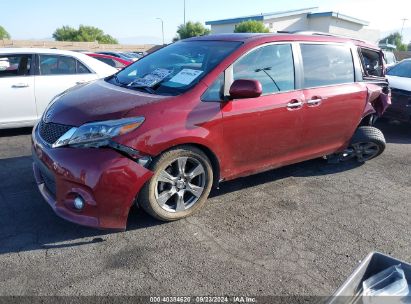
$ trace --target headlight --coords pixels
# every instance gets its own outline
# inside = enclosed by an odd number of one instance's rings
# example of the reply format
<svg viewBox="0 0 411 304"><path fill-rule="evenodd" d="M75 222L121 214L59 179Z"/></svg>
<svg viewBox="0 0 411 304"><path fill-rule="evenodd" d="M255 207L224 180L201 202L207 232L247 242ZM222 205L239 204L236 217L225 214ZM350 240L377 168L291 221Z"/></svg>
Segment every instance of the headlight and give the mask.
<svg viewBox="0 0 411 304"><path fill-rule="evenodd" d="M134 118L128 118L116 120L88 123L76 128L72 128L57 140L52 146L54 148L70 145L88 147L98 147L106 145L111 138L128 133L138 128L144 121L144 117L138 117Z"/></svg>

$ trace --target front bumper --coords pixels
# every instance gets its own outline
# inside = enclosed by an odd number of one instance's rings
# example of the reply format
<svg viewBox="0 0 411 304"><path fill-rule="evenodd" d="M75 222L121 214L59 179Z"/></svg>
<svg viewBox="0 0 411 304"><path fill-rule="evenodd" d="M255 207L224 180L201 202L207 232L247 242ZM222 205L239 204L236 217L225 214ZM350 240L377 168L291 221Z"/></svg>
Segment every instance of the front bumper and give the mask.
<svg viewBox="0 0 411 304"><path fill-rule="evenodd" d="M397 89L392 89L392 105L386 110L385 116L402 121L411 122L411 92Z"/></svg>
<svg viewBox="0 0 411 304"><path fill-rule="evenodd" d="M56 214L67 220L82 225L102 229L125 230L129 211L143 185L152 177L153 173L136 162L124 156L113 150L104 148L96 149L52 148L39 137L37 127L33 129L32 140L33 172L40 192ZM85 201L85 206L80 212L74 208L74 199L80 195Z"/></svg>

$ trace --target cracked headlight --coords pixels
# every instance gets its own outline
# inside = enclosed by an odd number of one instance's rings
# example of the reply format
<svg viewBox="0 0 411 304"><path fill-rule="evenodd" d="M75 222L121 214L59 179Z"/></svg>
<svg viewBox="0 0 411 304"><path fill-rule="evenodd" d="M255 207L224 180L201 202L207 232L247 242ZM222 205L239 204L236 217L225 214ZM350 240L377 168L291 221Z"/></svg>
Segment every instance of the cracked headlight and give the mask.
<svg viewBox="0 0 411 304"><path fill-rule="evenodd" d="M143 117L136 117L134 118L127 118L116 120L105 121L89 123L83 125L77 128L74 127L68 131L55 142L51 147L55 148L63 146L92 147L99 147L107 145L110 139L117 136L126 134L136 129L144 122L145 118Z"/></svg>

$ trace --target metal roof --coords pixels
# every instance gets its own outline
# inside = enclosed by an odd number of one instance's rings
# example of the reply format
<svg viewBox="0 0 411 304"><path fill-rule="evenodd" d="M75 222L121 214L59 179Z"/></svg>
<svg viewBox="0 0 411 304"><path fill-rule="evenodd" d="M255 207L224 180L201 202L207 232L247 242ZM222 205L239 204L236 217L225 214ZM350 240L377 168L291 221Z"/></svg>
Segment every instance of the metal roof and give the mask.
<svg viewBox="0 0 411 304"><path fill-rule="evenodd" d="M258 15L253 15L235 18L218 20L212 21L206 21L206 25L224 24L239 23L245 21L253 20L262 21L268 19L285 17L297 15L302 14L309 14L318 9L318 7L309 7L311 8L306 8L295 10L282 11L269 13L262 13Z"/></svg>
<svg viewBox="0 0 411 304"><path fill-rule="evenodd" d="M352 17L336 12L329 11L331 12L312 13L308 14L307 17L310 18L327 17L331 17L347 21L367 26L369 25L369 22L367 21Z"/></svg>
<svg viewBox="0 0 411 304"><path fill-rule="evenodd" d="M363 25L369 25L369 22L336 12L323 12L317 13L318 7L311 7L295 10L282 11L269 13L262 13L258 15L242 16L244 17L233 18L211 21L206 21L206 25L218 25L238 23L251 20L262 21L269 19L273 19L298 15L303 14L307 14L307 18L331 17L355 23Z"/></svg>

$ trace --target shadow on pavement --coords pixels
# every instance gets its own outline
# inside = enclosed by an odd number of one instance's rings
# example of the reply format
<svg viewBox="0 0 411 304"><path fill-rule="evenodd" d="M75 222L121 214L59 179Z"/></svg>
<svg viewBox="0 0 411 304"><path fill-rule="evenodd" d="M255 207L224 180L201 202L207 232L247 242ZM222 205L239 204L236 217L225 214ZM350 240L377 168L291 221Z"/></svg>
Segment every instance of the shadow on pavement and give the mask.
<svg viewBox="0 0 411 304"><path fill-rule="evenodd" d="M384 134L386 138L387 143L400 144L411 144L411 124L409 123L399 122L385 119L377 122L376 127L380 129Z"/></svg>
<svg viewBox="0 0 411 304"><path fill-rule="evenodd" d="M31 127L28 127L24 128L6 129L0 129L0 137L9 137L14 136L27 135L31 134L33 128Z"/></svg>
<svg viewBox="0 0 411 304"><path fill-rule="evenodd" d="M109 235L115 233L111 231L102 231L72 224L58 217L43 199L38 190L32 174L32 164L31 157L17 157L17 158L0 159L0 254L45 249L68 248L84 245L104 242ZM141 210L133 208L129 218L128 230L135 230L161 224L160 222L150 217Z"/></svg>
<svg viewBox="0 0 411 304"><path fill-rule="evenodd" d="M32 164L31 157L17 157L15 158L0 159L0 254L45 249L66 248L104 242L112 232L95 230L75 225L59 218L54 213L38 192L32 173ZM337 164L328 164L325 160L317 159L285 167L244 178L222 183L221 188L212 192L211 197L216 197L232 192L290 177L301 177L330 175L358 168L360 164L353 162ZM383 122L376 125L385 133L388 142L406 144L411 142L409 125L397 125ZM135 230L163 224L138 209L133 208L129 217L127 230ZM0 131L0 136L11 136L15 134L30 134L30 129Z"/></svg>
<svg viewBox="0 0 411 304"><path fill-rule="evenodd" d="M317 176L330 175L354 169L364 165L353 161L337 164L328 164L326 160L320 159L312 160L292 165L276 169L262 173L222 183L220 189L212 191L211 197L216 197L227 193L244 189L291 177L302 177Z"/></svg>

